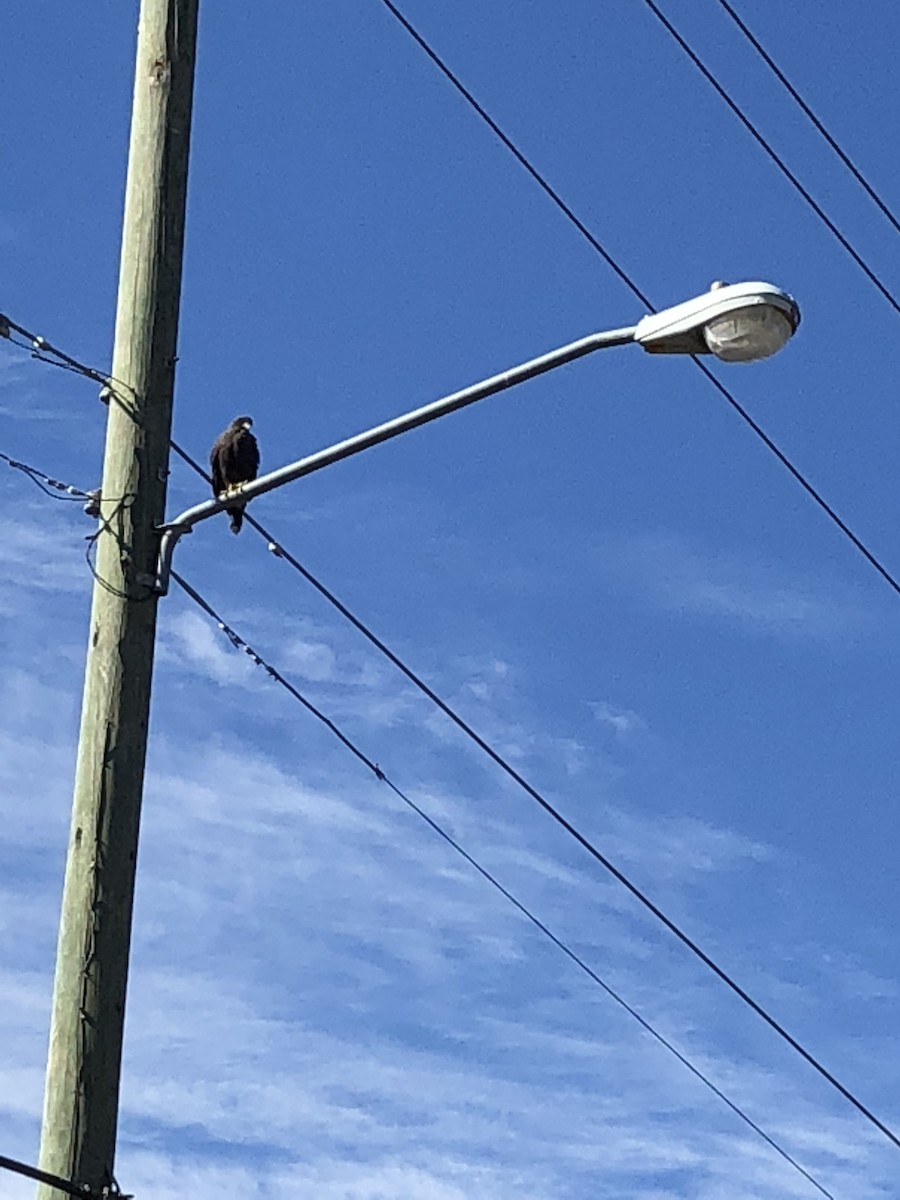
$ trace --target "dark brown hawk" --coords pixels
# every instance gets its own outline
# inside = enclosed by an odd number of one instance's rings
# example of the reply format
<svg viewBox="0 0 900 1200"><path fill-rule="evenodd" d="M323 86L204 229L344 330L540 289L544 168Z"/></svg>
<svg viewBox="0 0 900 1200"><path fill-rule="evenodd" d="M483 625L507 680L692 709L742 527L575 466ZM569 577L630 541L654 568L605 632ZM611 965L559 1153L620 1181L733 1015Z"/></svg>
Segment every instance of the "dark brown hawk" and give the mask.
<svg viewBox="0 0 900 1200"><path fill-rule="evenodd" d="M260 459L257 441L251 431L252 419L246 415L236 418L214 443L210 455L210 462L213 492L218 498L224 493L226 498L239 493L242 486L257 477ZM231 519L231 531L236 534L240 531L243 519L243 503L225 509Z"/></svg>

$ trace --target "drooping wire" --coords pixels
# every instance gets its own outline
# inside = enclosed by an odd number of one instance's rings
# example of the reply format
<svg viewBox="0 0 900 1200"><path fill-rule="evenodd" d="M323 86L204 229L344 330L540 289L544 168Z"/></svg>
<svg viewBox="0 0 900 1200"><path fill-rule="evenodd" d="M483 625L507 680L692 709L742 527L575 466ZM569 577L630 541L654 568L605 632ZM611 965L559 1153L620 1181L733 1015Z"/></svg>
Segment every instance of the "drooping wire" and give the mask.
<svg viewBox="0 0 900 1200"><path fill-rule="evenodd" d="M395 783L378 764L362 751L340 727L305 696L279 671L253 649L182 576L173 571L172 576L187 596L211 618L234 648L245 653L255 665L264 670L271 680L277 683L318 720L365 766L457 853L503 896L533 925L661 1045L668 1051L733 1112L823 1195L830 1200L835 1199L813 1175L795 1160L772 1136L768 1134L610 985L579 955L559 937L436 821Z"/></svg>
<svg viewBox="0 0 900 1200"><path fill-rule="evenodd" d="M449 81L473 108L520 164L579 231L585 239L620 279L651 312L656 311L648 298L603 245L571 208L492 117L394 3L390 0L380 0L384 5Z"/></svg>
<svg viewBox="0 0 900 1200"><path fill-rule="evenodd" d="M899 596L900 584L897 579L870 550L792 462L702 360L695 359L696 364L703 373L729 404L747 424L791 475L847 538L857 550Z"/></svg>
<svg viewBox="0 0 900 1200"><path fill-rule="evenodd" d="M660 909L556 809L505 759L470 726L433 690L263 526L246 511L244 520L266 539L270 551L287 562L448 717L592 856L675 936L850 1103L900 1149L900 1138L833 1075ZM209 481L209 476L187 451L172 440L171 447L197 474ZM753 422L747 413L728 395L746 420ZM900 587L885 571L885 575L900 594ZM710 374L712 381L722 390L722 385ZM754 424L755 430L763 437L762 431Z"/></svg>
<svg viewBox="0 0 900 1200"><path fill-rule="evenodd" d="M0 450L0 461L6 462L10 468L20 471L36 485L46 495L55 500L81 502L91 499L91 494L55 479L47 475L35 468L12 458Z"/></svg>
<svg viewBox="0 0 900 1200"><path fill-rule="evenodd" d="M13 459L0 451L0 461L6 461L10 467L18 470L38 486L43 493L53 500L68 500L81 503L86 515L97 518L102 517L100 488L88 493L74 486L52 478L36 468ZM100 575L95 565L94 554L100 534L105 529L110 530L117 513L130 504L132 498L120 498L115 508L101 523L98 529L86 538L85 561L95 582L113 595L137 602L145 602L157 597L156 588L144 585L140 594L132 594L111 584Z"/></svg>
<svg viewBox="0 0 900 1200"><path fill-rule="evenodd" d="M727 0L716 0L797 104L830 147L894 228L900 234L900 221L857 166L768 53L757 37L752 32Z"/></svg>
<svg viewBox="0 0 900 1200"><path fill-rule="evenodd" d="M642 0L646 5L757 143L829 230L844 249L896 312L900 315L900 302L813 197L789 167L686 40L653 0Z"/></svg>
<svg viewBox="0 0 900 1200"><path fill-rule="evenodd" d="M189 597L213 620L235 649L243 650L255 665L260 667L331 731L338 740L381 781L385 782L393 792L518 909L521 913L724 1103L743 1121L829 1200L835 1199L820 1183L684 1055L631 1006L564 942L560 939L401 789L342 730L275 668L265 660L225 622L205 599L174 570L172 576ZM93 1196L88 1188L74 1185L0 1155L0 1168L4 1167L58 1187L74 1195ZM317 582L283 548L272 543L271 537L255 520L253 524L270 540L270 547L296 565L313 582ZM181 456L199 471L204 473L187 453L179 449ZM117 1185L111 1195L126 1200L134 1199L122 1195ZM358 625L364 629L348 610L343 610Z"/></svg>
<svg viewBox="0 0 900 1200"><path fill-rule="evenodd" d="M31 351L32 357L52 365L63 365L77 373L85 376L104 386L109 384L110 376L84 364L55 347L40 335L36 335L14 321L5 314L0 312L0 335L21 348ZM21 342L11 337L12 330L26 340Z"/></svg>
<svg viewBox="0 0 900 1200"><path fill-rule="evenodd" d="M564 201L559 194L512 141L437 53L414 27L391 0L380 0L457 90L577 229L592 247L651 312L657 311L639 286ZM703 361L695 356L692 360L738 415L852 544L899 596L900 583L826 500ZM890 298L900 312L900 306Z"/></svg>
<svg viewBox="0 0 900 1200"><path fill-rule="evenodd" d="M257 520L246 510L244 520L265 539L271 552L289 564L417 688L605 869L623 886L693 954L854 1107L900 1149L900 1138L850 1091L812 1054L672 920L608 858L566 818L432 688ZM179 455L200 474L206 474L187 453L179 448Z"/></svg>
<svg viewBox="0 0 900 1200"><path fill-rule="evenodd" d="M37 1182L42 1183L82 1200L135 1200L130 1196L125 1196L117 1188L113 1191L106 1190L100 1192L85 1185L79 1185L67 1180L4 1155L0 1155L0 1168Z"/></svg>

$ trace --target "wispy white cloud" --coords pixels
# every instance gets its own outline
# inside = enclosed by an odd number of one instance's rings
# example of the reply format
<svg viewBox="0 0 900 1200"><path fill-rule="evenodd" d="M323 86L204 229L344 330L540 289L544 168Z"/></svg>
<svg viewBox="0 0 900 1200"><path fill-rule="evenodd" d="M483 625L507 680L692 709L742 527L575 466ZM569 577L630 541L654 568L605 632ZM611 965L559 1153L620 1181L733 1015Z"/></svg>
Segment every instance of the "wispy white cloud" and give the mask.
<svg viewBox="0 0 900 1200"><path fill-rule="evenodd" d="M397 800L304 717L278 717L268 742L255 745L234 733L253 712L275 712L282 696L206 619L178 610L165 614L139 873L118 1173L127 1190L172 1198L193 1181L199 1200L224 1187L264 1196L308 1187L330 1200L483 1196L537 1200L570 1196L745 1196L760 1200L808 1195L808 1187L781 1164ZM367 738L396 751L396 779L454 835L790 1147L860 1200L882 1197L891 1174L880 1152L788 1070L768 1068L720 1013L720 1000L662 940L621 888L557 839L552 826L525 820L491 774L472 771L469 749L420 719L425 710L406 684L349 653L336 631L298 622L275 645L296 647L296 675ZM0 1040L16 1045L0 1065L10 1151L32 1160L43 1075L53 945L65 840L80 662L73 654L60 659L59 678L19 667L5 678L0 775L7 855L0 895ZM782 867L769 847L708 822L622 810L597 786L595 770L570 772L566 754L593 768L591 747L533 727L517 673L487 656L444 665L440 683L481 730L589 809L591 827L615 861L650 876L704 925L698 898L727 887L767 887ZM56 607L61 644L84 633L67 589L32 588L21 562L18 583ZM637 731L635 714L610 704L598 716L618 737ZM275 613L246 611L246 637L278 633ZM216 714L203 733L179 719L187 684L191 706ZM28 604L22 606L23 635L34 634L49 617ZM881 1028L881 1054L894 1040Z"/></svg>
<svg viewBox="0 0 900 1200"><path fill-rule="evenodd" d="M585 748L577 737L561 735L547 728L538 720L527 722L522 711L521 687L510 664L493 656L479 660L470 655L443 665L439 691L449 706L499 754L517 768L522 769L529 765L550 760L562 767L567 777L577 777L584 769L587 758ZM448 745L458 745L476 761L483 762L483 752L466 743L458 728L446 715L427 704L423 709L421 719L431 735Z"/></svg>
<svg viewBox="0 0 900 1200"><path fill-rule="evenodd" d="M644 817L610 806L607 810L610 831L607 835L607 841L624 861L640 861L646 873L659 877L685 876L716 871L726 872L742 866L752 866L772 861L776 857L773 848L758 841L689 816L673 815L668 816L656 815L651 822Z"/></svg>
<svg viewBox="0 0 900 1200"><path fill-rule="evenodd" d="M352 775L338 769L331 792L302 785L274 761L243 747L180 745L168 734L158 753L147 799L127 1037L119 1176L131 1191L159 1183L163 1197L192 1177L201 1189L244 1181L264 1196L309 1181L332 1197L478 1195L554 1197L568 1193L663 1195L691 1179L692 1195L751 1195L757 1200L806 1194L792 1176L621 1015L558 959L438 841L411 830L406 815L381 804L378 784L351 786ZM698 1062L819 1170L845 1177L858 1197L878 1197L873 1148L861 1156L850 1119L833 1120L828 1138L818 1138L820 1115L785 1079L709 1047L708 1034L681 1030ZM653 828L632 814L619 820L617 851L641 853L675 877L765 865L766 853L726 832L679 821ZM47 1006L47 979L4 975L7 1020L26 1052L6 1076L21 1092L8 1116L19 1128L38 1100ZM585 873L561 867L537 847L510 853L511 830L481 825L495 847L491 860L547 914L594 891ZM478 816L445 793L420 799L451 817L467 839L478 831ZM680 997L698 1016L700 995L687 985ZM615 972L620 987L630 980L621 958ZM38 909L46 922L52 901L45 896ZM574 923L593 942L583 916Z"/></svg>
<svg viewBox="0 0 900 1200"><path fill-rule="evenodd" d="M792 638L827 640L863 635L873 628L873 616L859 600L845 589L824 581L807 578L773 562L743 560L736 555L711 557L687 545L684 541L669 534L647 534L608 547L607 566L611 565L618 575L650 596L657 605L672 611L706 616L734 623L749 631Z"/></svg>
<svg viewBox="0 0 900 1200"><path fill-rule="evenodd" d="M635 712L626 708L622 708L605 701L598 701L588 704L591 710L598 721L603 725L610 727L618 737L624 739L636 733L645 731L647 727L643 719Z"/></svg>
<svg viewBox="0 0 900 1200"><path fill-rule="evenodd" d="M194 611L181 611L168 620L161 631L158 653L161 660L198 674L220 686L253 687L260 682L251 660L244 653L235 653L235 649L207 618Z"/></svg>
<svg viewBox="0 0 900 1200"><path fill-rule="evenodd" d="M332 648L323 641L293 638L286 648L286 662L304 679L316 683L333 682L338 678L338 664L336 655Z"/></svg>
<svg viewBox="0 0 900 1200"><path fill-rule="evenodd" d="M84 557L84 518L79 505L72 503L81 521L77 525L74 519L54 523L39 515L32 517L27 509L19 511L18 520L4 523L4 535L0 542L0 611L5 617L14 618L22 614L33 602L28 593L52 592L85 595L89 573Z"/></svg>

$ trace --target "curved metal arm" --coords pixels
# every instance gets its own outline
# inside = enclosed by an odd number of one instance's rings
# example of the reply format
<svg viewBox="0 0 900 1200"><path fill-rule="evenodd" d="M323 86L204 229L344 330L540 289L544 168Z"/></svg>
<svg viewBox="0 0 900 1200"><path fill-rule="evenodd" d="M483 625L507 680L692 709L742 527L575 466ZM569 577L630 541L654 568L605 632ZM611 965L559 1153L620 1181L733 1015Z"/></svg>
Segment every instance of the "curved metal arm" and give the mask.
<svg viewBox="0 0 900 1200"><path fill-rule="evenodd" d="M600 349L627 344L634 340L635 326L593 334L475 384L260 477L226 497L222 496L194 505L160 528L162 533L155 590L162 595L167 593L174 549L181 536L192 531L196 524L219 513L236 502L246 503L258 496L496 393Z"/></svg>

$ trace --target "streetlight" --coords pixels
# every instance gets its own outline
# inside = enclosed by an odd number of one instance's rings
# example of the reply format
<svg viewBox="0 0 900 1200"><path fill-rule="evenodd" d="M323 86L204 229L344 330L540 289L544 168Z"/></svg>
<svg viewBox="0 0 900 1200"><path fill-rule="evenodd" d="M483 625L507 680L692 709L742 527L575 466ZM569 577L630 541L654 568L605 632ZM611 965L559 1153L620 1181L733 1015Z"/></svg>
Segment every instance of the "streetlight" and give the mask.
<svg viewBox="0 0 900 1200"><path fill-rule="evenodd" d="M708 293L642 319L635 328L634 340L650 353L713 354L725 362L750 362L769 357L783 347L796 330L800 320L799 308L793 298L771 284L751 282L731 285L715 282Z"/></svg>
<svg viewBox="0 0 900 1200"><path fill-rule="evenodd" d="M635 342L650 353L692 355L711 353L726 362L749 362L769 357L783 347L799 326L801 312L792 297L770 283L748 282L729 285L715 282L707 293L641 319L636 326L595 333L473 385L242 485L238 492L196 504L163 526L155 590L160 594L167 593L174 550L180 537L191 532L196 524L222 511L237 500L244 502L463 407L596 351Z"/></svg>
<svg viewBox="0 0 900 1200"><path fill-rule="evenodd" d="M175 545L200 521L462 407L600 349L635 342L651 353L714 354L727 361L749 361L776 353L795 331L801 316L792 298L768 283L713 285L707 294L641 320L636 326L590 335L243 485L237 495L214 497L160 526L165 499L178 311L196 29L197 0L142 0L113 375L113 382L124 381L120 403L110 406L92 615L56 971L41 1150L41 1171L99 1195L113 1188L121 1054L135 872L146 749L158 597L167 591ZM165 87L160 87L159 63L170 63Z"/></svg>

